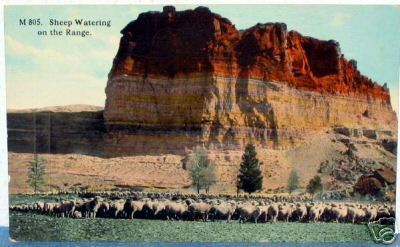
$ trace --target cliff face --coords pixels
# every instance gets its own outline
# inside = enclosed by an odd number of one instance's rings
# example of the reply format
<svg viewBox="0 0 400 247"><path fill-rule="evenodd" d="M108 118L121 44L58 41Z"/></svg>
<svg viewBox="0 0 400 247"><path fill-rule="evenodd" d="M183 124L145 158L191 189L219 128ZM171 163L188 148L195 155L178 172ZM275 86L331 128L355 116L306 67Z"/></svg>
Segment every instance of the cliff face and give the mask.
<svg viewBox="0 0 400 247"><path fill-rule="evenodd" d="M11 112L7 114L8 136L8 150L14 152L34 153L35 149L39 153L75 153L95 155L103 155L103 146L102 142L105 129L102 111L72 112L61 112L39 111L37 112Z"/></svg>
<svg viewBox="0 0 400 247"><path fill-rule="evenodd" d="M141 14L138 19L130 23L121 31L123 35L110 77L121 75L136 75L147 78L159 77L175 78L200 75L209 75L266 81L280 81L296 87L314 91L338 95L343 95L366 99L371 99L389 103L389 95L387 90L359 73L355 65L346 60L340 51L339 44L335 41L322 41L309 37L305 37L294 31L288 32L285 24L281 23L258 24L240 33L230 21L216 14L210 12L207 8L201 7L189 11L175 12L174 7L165 7L163 12L151 12Z"/></svg>
<svg viewBox="0 0 400 247"><path fill-rule="evenodd" d="M241 146L250 141L269 146L281 147L296 144L306 132L340 126L395 130L396 117L391 108L388 90L360 74L354 61L347 61L340 51L338 43L334 41L322 41L287 30L286 25L281 23L258 24L244 31L238 31L230 21L202 7L177 13L173 7L165 7L163 12L150 12L139 15L138 19L130 23L123 29L119 49L110 72L106 90L107 97L104 115L105 122L109 129L109 146L118 143L121 152L121 145L132 151L140 144L149 149L150 145L161 146L164 139L166 145L172 149L193 145L202 144Z"/></svg>

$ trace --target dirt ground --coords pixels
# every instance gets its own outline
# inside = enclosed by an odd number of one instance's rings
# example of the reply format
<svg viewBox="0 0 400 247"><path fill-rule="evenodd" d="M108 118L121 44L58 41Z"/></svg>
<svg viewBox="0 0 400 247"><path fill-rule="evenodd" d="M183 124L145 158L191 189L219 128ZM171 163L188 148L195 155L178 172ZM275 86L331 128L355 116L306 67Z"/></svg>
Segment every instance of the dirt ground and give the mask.
<svg viewBox="0 0 400 247"><path fill-rule="evenodd" d="M191 190L191 179L189 173L183 167L182 161L185 157L177 155L148 155L111 158L103 158L77 154L39 154L39 158L43 160L46 168L45 184L44 191L55 191L83 189L96 190L106 190L118 187L123 188L143 187L148 190L159 189L174 191L184 191ZM281 192L285 190L290 172L295 169L300 177L300 186L304 188L310 179L317 173L322 162L336 160L341 157L347 149L346 145L340 140L347 137L333 133L322 132L310 138L301 145L294 148L285 150L257 149L259 160L264 163L261 167L264 177L264 182L263 186L264 192ZM209 150L208 156L216 165L216 171L217 183L211 187L211 193L227 192L236 193L235 184L243 150ZM15 153L9 152L10 193L31 193L32 191L27 182L29 161L33 160L33 153ZM396 156L387 151L376 142L363 137L364 138L349 138L356 148L355 154L361 158L395 166L396 162Z"/></svg>
<svg viewBox="0 0 400 247"><path fill-rule="evenodd" d="M58 190L80 188L105 189L109 189L117 186L121 187L128 186L144 186L148 187L155 186L166 188L181 188L190 185L190 181L188 173L181 168L180 157L172 155L162 156L146 156L124 157L106 159L76 154L40 154L39 158L43 160L46 168L46 190ZM29 161L33 159L33 154L27 153L9 153L10 193L22 193L31 192L27 180Z"/></svg>

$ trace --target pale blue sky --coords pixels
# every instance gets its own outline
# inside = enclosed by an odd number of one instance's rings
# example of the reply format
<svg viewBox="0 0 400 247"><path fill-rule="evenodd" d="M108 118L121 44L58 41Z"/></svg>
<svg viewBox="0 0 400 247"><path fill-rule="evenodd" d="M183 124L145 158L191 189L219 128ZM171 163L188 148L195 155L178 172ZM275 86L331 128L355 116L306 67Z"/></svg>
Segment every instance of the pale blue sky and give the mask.
<svg viewBox="0 0 400 247"><path fill-rule="evenodd" d="M125 6L7 6L5 12L6 72L7 108L29 108L58 105L79 104L104 105L107 75L111 67L113 58L117 51L120 35L119 31L131 21L136 19L139 13L152 10L161 11L162 5L132 5ZM352 58L358 60L358 67L361 72L381 84L386 82L390 88L393 108L398 109L398 91L400 36L400 8L392 6L341 6L327 5L323 6L267 5L214 5L208 6L212 11L230 19L238 29L245 29L258 23L275 22L285 22L290 30L295 30L305 35L325 40L334 39L339 41L342 51L348 59ZM89 37L68 37L36 36L37 31L41 29L51 29L48 25L49 18L66 19L82 18L96 20L111 20L111 28L103 27L91 28L93 35ZM41 27L19 26L20 18L40 18L45 24ZM195 8L197 5L176 5L177 10Z"/></svg>

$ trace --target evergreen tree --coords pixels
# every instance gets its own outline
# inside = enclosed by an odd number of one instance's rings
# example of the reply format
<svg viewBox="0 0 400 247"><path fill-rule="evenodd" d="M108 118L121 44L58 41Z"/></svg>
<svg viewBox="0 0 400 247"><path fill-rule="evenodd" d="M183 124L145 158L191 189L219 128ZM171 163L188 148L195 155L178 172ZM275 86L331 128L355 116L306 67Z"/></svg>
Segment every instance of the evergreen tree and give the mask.
<svg viewBox="0 0 400 247"><path fill-rule="evenodd" d="M308 185L307 186L307 192L310 193L314 198L314 194L315 194L322 191L323 187L322 181L320 176L316 175L310 180Z"/></svg>
<svg viewBox="0 0 400 247"><path fill-rule="evenodd" d="M199 193L201 189L205 189L208 194L211 185L215 183L215 171L213 163L209 159L205 150L201 148L196 148L194 157L190 161L188 165L188 169L191 175L193 183L196 189L197 193Z"/></svg>
<svg viewBox="0 0 400 247"><path fill-rule="evenodd" d="M257 191L261 190L262 188L263 177L260 168L261 162L257 158L257 154L254 145L248 144L245 149L245 151L243 155L238 177L237 183L237 188L242 190L250 194Z"/></svg>
<svg viewBox="0 0 400 247"><path fill-rule="evenodd" d="M35 154L33 160L28 163L30 163L29 167L28 180L29 185L33 188L35 194L39 191L44 184L44 180L45 170L44 162L40 159L39 159L37 154Z"/></svg>
<svg viewBox="0 0 400 247"><path fill-rule="evenodd" d="M289 176L288 183L288 188L289 194L290 194L298 188L299 184L299 177L296 171L297 170L292 170L292 171Z"/></svg>

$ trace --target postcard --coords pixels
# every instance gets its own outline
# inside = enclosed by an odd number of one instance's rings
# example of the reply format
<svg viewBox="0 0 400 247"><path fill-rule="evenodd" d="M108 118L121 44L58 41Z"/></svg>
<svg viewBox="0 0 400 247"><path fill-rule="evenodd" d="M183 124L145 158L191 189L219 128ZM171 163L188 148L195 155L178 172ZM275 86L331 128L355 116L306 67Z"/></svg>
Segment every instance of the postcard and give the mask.
<svg viewBox="0 0 400 247"><path fill-rule="evenodd" d="M14 241L74 241L171 242L211 242L374 243L392 243L395 237L396 186L400 36L393 28L400 24L399 8L395 6L361 5L177 5L5 5L5 51L9 181L10 238Z"/></svg>

